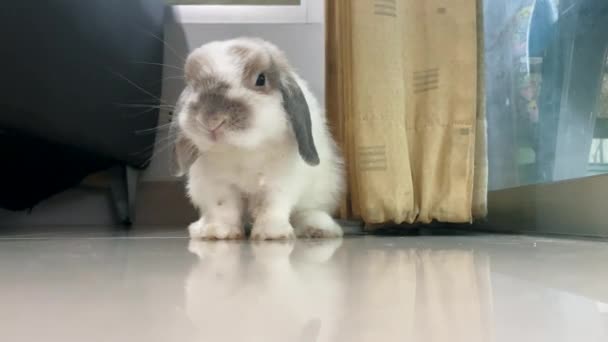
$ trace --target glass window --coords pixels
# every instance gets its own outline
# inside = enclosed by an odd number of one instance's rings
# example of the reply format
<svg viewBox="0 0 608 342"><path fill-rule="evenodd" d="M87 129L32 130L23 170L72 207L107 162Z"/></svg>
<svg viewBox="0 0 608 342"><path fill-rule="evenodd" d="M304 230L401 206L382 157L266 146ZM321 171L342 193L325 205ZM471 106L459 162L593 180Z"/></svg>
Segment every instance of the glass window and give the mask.
<svg viewBox="0 0 608 342"><path fill-rule="evenodd" d="M598 108L598 115L594 130L594 134L589 159L589 174L594 175L608 173L608 59L607 57L603 74L600 98Z"/></svg>
<svg viewBox="0 0 608 342"><path fill-rule="evenodd" d="M608 0L484 0L486 75L486 96L488 124L488 142L490 170L490 189L497 189L578 178L608 172L608 76L607 72L608 24Z"/></svg>

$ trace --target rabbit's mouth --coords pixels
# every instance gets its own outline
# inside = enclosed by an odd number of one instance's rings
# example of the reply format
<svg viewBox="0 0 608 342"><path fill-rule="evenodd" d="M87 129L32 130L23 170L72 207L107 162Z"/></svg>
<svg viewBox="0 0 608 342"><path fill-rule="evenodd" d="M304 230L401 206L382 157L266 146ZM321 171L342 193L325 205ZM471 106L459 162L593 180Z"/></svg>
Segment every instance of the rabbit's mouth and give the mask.
<svg viewBox="0 0 608 342"><path fill-rule="evenodd" d="M221 120L220 122L208 128L208 132L211 139L211 140L216 141L223 135L223 132L226 126L226 120Z"/></svg>
<svg viewBox="0 0 608 342"><path fill-rule="evenodd" d="M210 119L205 120L199 116L195 120L198 127L209 140L216 142L224 135L226 130L229 125L228 123L228 119L224 117L218 117L210 120Z"/></svg>

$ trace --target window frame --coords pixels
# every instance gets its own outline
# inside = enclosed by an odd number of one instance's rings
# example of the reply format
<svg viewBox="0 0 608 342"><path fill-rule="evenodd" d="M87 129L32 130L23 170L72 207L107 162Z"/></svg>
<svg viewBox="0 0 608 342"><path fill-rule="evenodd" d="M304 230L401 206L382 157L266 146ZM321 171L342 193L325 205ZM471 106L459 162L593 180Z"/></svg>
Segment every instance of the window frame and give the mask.
<svg viewBox="0 0 608 342"><path fill-rule="evenodd" d="M323 23L323 0L301 0L300 5L172 5L171 8L173 12L175 20L180 23L196 23L207 24L230 23L240 24L247 23L272 24L295 23L305 24L306 23Z"/></svg>

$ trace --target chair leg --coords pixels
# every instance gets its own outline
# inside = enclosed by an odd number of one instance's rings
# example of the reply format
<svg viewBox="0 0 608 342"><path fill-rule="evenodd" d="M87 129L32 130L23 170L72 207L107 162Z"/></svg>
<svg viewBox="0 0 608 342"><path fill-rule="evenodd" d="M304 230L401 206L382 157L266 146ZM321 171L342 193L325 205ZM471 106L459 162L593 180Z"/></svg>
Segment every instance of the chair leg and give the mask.
<svg viewBox="0 0 608 342"><path fill-rule="evenodd" d="M126 169L127 188L129 213L130 223L134 223L136 218L136 199L138 182L139 182L140 171L128 166Z"/></svg>
<svg viewBox="0 0 608 342"><path fill-rule="evenodd" d="M120 224L121 224L128 228L135 222L136 200L137 185L139 178L139 171L129 166L119 166L111 169L111 188L113 205Z"/></svg>

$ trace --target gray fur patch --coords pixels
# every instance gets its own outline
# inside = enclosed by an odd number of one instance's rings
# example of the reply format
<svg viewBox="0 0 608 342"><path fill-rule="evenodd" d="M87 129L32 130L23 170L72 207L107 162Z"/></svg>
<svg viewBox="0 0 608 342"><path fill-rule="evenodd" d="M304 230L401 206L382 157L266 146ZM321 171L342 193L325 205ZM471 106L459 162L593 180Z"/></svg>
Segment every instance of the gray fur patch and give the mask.
<svg viewBox="0 0 608 342"><path fill-rule="evenodd" d="M239 64L243 65L242 78L242 83L249 88L261 92L267 93L276 88L277 82L270 77L272 72L270 59L267 55L257 51L255 51L246 46L237 45L231 48L231 53L239 59ZM255 82L258 76L263 73L267 76L265 86L256 86Z"/></svg>
<svg viewBox="0 0 608 342"><path fill-rule="evenodd" d="M281 83L280 89L283 99L283 104L297 141L299 153L305 162L312 166L318 165L320 161L313 138L312 131L312 126L309 108L304 95L297 83L292 77L288 77L286 81Z"/></svg>
<svg viewBox="0 0 608 342"><path fill-rule="evenodd" d="M203 121L207 124L217 121L220 118L227 120L228 128L234 130L242 130L249 127L250 108L244 101L228 98L226 94L229 88L228 84L216 81L214 84L207 83L199 94L198 101L194 102L190 105L190 111L195 115L203 115Z"/></svg>

